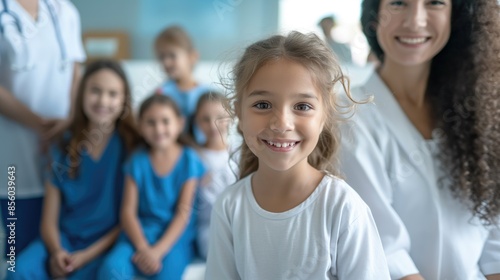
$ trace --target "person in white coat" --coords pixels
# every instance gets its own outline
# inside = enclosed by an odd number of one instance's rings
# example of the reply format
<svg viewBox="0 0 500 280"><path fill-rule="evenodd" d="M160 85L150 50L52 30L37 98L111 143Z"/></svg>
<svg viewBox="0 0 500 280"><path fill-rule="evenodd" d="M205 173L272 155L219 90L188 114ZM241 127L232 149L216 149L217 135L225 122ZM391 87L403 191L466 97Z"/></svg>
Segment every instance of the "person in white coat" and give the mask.
<svg viewBox="0 0 500 280"><path fill-rule="evenodd" d="M363 100L372 96L374 102L359 106L355 115L344 125L341 152L341 168L348 182L361 196L370 207L382 240L392 279L464 280L487 279L500 279L500 230L499 226L500 202L500 93L498 89L500 78L500 40L500 11L496 0L433 1L421 0L364 0L363 5L362 22L368 41L382 63L364 85L354 90L354 99Z"/></svg>
<svg viewBox="0 0 500 280"><path fill-rule="evenodd" d="M14 250L18 255L24 247L38 235L42 200L44 191L42 178L43 152L41 147L47 144L50 139L64 129L68 122L74 90L79 78L79 63L85 59L81 38L79 13L69 0L1 0L0 5L0 171L0 198L2 209L2 224L10 224L15 221L15 240L9 239L6 243L7 254ZM7 236L12 235L11 231L6 233Z"/></svg>

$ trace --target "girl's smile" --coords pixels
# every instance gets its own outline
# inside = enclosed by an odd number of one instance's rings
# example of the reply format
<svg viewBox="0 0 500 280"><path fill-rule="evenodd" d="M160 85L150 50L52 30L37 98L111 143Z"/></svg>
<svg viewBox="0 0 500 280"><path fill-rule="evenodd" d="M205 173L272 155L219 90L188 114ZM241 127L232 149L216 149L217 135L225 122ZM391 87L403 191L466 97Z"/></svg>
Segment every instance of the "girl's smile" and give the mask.
<svg viewBox="0 0 500 280"><path fill-rule="evenodd" d="M278 171L285 171L297 166L303 167L308 166L307 159L316 147L320 135L323 129L325 117L321 100L321 94L315 85L314 79L309 70L300 64L291 60L281 59L264 65L254 74L242 99L240 106L239 116L240 120L239 125L248 146L259 160L259 168L268 168Z"/></svg>

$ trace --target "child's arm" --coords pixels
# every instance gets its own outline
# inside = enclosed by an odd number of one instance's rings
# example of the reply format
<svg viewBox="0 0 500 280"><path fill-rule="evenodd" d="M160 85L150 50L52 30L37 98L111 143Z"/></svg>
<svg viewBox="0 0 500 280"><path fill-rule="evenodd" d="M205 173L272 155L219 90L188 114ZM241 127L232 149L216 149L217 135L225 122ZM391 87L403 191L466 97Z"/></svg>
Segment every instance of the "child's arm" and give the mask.
<svg viewBox="0 0 500 280"><path fill-rule="evenodd" d="M58 226L59 215L60 209L60 191L50 183L48 181L46 184L46 191L44 199L43 206L41 224L41 236L48 250L49 254L52 254L60 250L63 250L60 240L60 234Z"/></svg>
<svg viewBox="0 0 500 280"><path fill-rule="evenodd" d="M157 242L153 247L162 257L166 255L184 231L186 227L190 221L192 210L194 197L195 197L197 181L196 179L191 179L186 182L182 188L175 215L167 229L161 238Z"/></svg>
<svg viewBox="0 0 500 280"><path fill-rule="evenodd" d="M69 253L61 246L60 237L60 233L58 225L59 224L60 204L61 203L60 192L52 183L48 182L46 184L46 189L43 206L41 224L41 235L50 256L49 265L50 274L54 277L64 277L72 270L69 266Z"/></svg>
<svg viewBox="0 0 500 280"><path fill-rule="evenodd" d="M205 280L233 279L236 280L241 278L238 273L236 265L234 250L234 241L230 221L225 213L230 211L225 211L222 200L218 200L214 205L211 215L211 219L209 241L209 247L207 261L207 267L205 276Z"/></svg>
<svg viewBox="0 0 500 280"><path fill-rule="evenodd" d="M70 269L77 270L96 258L104 252L110 247L111 247L118 237L120 231L120 227L116 226L103 236L85 249L74 252L71 253L70 260Z"/></svg>
<svg viewBox="0 0 500 280"><path fill-rule="evenodd" d="M138 206L138 193L137 186L135 182L131 177L127 175L126 177L125 186L122 203L121 211L120 215L121 225L137 251L145 249L150 246L143 233L142 228L139 221L137 216Z"/></svg>

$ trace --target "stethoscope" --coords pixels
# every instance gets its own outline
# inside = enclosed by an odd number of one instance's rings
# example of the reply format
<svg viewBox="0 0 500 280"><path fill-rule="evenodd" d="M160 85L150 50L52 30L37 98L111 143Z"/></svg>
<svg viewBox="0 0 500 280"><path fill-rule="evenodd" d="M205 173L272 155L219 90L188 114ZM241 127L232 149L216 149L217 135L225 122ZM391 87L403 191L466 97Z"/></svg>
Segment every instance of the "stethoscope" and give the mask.
<svg viewBox="0 0 500 280"><path fill-rule="evenodd" d="M61 70L64 70L67 64L67 56L61 31L59 22L56 16L55 10L51 3L47 0L43 0L45 4L48 8L51 20L54 27L59 48L61 56ZM5 36L5 26L3 25L1 20L3 15L8 15L14 20L14 24L20 37L25 37L22 26L21 22L17 14L8 9L7 0L2 0L3 5L4 9L0 13L0 35ZM22 41L22 47L23 55L25 56L24 63L19 63L13 62L11 65L11 69L14 71L27 71L32 69L34 65L30 60L30 55L26 38L19 38L20 41Z"/></svg>

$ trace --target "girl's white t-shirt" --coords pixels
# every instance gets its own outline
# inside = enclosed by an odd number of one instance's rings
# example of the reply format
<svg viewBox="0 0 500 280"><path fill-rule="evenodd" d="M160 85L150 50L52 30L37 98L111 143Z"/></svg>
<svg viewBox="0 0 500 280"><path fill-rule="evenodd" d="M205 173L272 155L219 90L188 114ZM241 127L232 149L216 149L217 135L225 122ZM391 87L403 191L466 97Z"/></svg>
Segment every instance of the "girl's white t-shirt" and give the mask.
<svg viewBox="0 0 500 280"><path fill-rule="evenodd" d="M370 210L354 190L342 180L329 175L325 176L312 194L301 204L285 212L279 213L268 212L260 207L254 197L251 185L251 174L226 190L217 201L212 212L212 220L210 235L210 243L206 274L206 280L248 279L390 279L383 249Z"/></svg>

